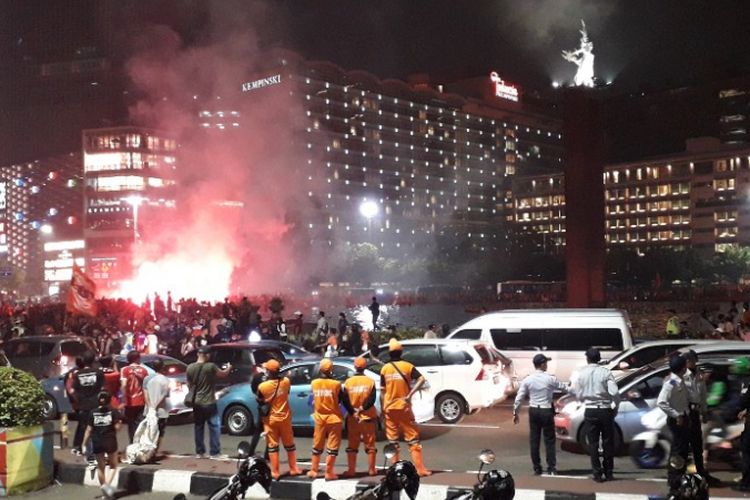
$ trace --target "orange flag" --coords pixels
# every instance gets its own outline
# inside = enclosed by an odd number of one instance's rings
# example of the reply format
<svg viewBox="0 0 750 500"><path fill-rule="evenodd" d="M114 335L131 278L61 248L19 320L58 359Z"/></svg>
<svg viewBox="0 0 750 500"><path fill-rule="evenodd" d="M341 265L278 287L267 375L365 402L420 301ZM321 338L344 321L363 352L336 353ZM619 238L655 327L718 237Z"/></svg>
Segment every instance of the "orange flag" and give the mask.
<svg viewBox="0 0 750 500"><path fill-rule="evenodd" d="M96 286L93 280L86 275L80 267L74 265L70 289L68 295L66 309L70 314L78 314L88 316L96 316L97 309L95 300Z"/></svg>

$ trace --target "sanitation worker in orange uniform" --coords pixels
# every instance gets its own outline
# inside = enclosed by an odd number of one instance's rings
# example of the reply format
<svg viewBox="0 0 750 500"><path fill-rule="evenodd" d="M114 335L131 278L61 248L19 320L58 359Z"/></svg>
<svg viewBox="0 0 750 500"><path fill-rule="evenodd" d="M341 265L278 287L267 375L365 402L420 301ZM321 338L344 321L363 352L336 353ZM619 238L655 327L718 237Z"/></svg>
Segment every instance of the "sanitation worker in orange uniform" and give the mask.
<svg viewBox="0 0 750 500"><path fill-rule="evenodd" d="M376 388L375 381L363 373L367 364L365 358L357 357L354 361L356 374L348 378L342 388L342 402L347 411L346 424L348 441L347 454L348 470L341 476L352 477L356 474L356 462L360 441L363 443L365 451L368 456L368 473L371 477L376 475L376 451L377 412L375 407L376 397Z"/></svg>
<svg viewBox="0 0 750 500"><path fill-rule="evenodd" d="M321 361L319 369L320 377L312 381L311 386L313 401L313 418L315 425L314 429L311 468L307 475L312 478L317 478L320 458L325 446L328 454L326 458L325 480L337 480L338 478L334 471L335 460L338 453L341 441L343 417L339 406L341 390L341 383L331 378L333 366L332 360L326 358Z"/></svg>
<svg viewBox="0 0 750 500"><path fill-rule="evenodd" d="M266 362L264 366L268 374L268 379L258 386L257 395L259 402L270 405L269 414L262 418L265 433L267 439L269 460L271 465L271 471L273 479L279 479L280 475L279 454L279 441L283 444L287 454L290 471L290 476L300 475L301 471L297 468L296 455L296 450L292 428L292 421L289 403L290 382L288 378L279 378L280 363L273 359Z"/></svg>
<svg viewBox="0 0 750 500"><path fill-rule="evenodd" d="M389 349L390 361L384 365L381 371L381 406L385 422L386 438L399 449L399 438L401 433L409 446L412 459L419 475L423 477L431 475L431 471L425 468L423 460L419 433L411 407L411 397L425 384L425 379L411 363L401 360L402 345L393 337L389 343ZM392 460L393 464L400 459L398 451Z"/></svg>

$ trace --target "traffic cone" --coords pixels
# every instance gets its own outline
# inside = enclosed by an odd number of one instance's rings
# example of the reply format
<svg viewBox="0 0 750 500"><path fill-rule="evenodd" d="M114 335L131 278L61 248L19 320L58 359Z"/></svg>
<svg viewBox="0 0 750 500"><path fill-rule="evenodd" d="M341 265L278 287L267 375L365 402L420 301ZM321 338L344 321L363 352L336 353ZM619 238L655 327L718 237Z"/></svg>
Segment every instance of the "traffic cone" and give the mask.
<svg viewBox="0 0 750 500"><path fill-rule="evenodd" d="M273 479L278 480L280 477L279 452L269 452L269 458L271 473Z"/></svg>
<svg viewBox="0 0 750 500"><path fill-rule="evenodd" d="M342 477L346 477L347 478L356 476L356 464L357 452L347 452L347 460L348 470L342 473Z"/></svg>
<svg viewBox="0 0 750 500"><path fill-rule="evenodd" d="M292 476L297 476L302 474L302 471L298 468L297 463L296 450L294 451L288 451L287 454L288 458L288 462L290 470L289 475Z"/></svg>
<svg viewBox="0 0 750 500"><path fill-rule="evenodd" d="M376 476L377 474L376 463L376 453L369 453L367 454L368 458L368 475L371 476Z"/></svg>
<svg viewBox="0 0 750 500"><path fill-rule="evenodd" d="M432 471L426 469L423 462L422 449L416 447L411 450L411 457L416 469L419 476L422 477L428 476L432 474Z"/></svg>
<svg viewBox="0 0 750 500"><path fill-rule="evenodd" d="M335 455L327 455L326 459L325 480L329 481L338 479L338 477L335 473L334 468L336 457Z"/></svg>
<svg viewBox="0 0 750 500"><path fill-rule="evenodd" d="M309 472L308 470L307 476L311 478L317 478L318 474L318 470L320 462L320 455L318 454L313 454L311 458L311 468Z"/></svg>

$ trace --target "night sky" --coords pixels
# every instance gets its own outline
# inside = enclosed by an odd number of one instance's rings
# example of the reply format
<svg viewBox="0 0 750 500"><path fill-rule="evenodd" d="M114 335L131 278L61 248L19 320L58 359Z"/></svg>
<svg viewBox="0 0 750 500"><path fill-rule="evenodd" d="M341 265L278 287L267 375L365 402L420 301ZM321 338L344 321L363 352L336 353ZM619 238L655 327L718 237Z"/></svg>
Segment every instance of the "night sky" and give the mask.
<svg viewBox="0 0 750 500"><path fill-rule="evenodd" d="M264 45L291 48L312 59L328 59L348 69L366 69L381 77L405 78L409 73L426 72L445 78L473 76L495 70L510 80L539 88L572 77L575 68L560 58L560 51L577 47L579 20L585 18L595 49L597 75L626 88L666 88L698 81L713 80L750 73L750 2L739 0L463 0L385 0L371 1L319 0L300 1L278 0L264 2L243 0L2 0L0 41L4 71L11 71L23 60L52 60L65 57L74 47L87 45L108 46L105 51L127 58L129 35L147 23L167 24L180 33L188 44L204 43L228 31L255 29ZM112 19L110 31L105 29L102 18Z"/></svg>

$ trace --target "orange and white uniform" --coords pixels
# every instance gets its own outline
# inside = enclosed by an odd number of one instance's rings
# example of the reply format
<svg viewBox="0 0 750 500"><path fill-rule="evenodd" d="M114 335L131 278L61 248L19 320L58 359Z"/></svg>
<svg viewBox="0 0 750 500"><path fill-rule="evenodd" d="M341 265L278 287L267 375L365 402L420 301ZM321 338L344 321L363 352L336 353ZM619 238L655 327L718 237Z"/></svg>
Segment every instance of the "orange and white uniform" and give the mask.
<svg viewBox="0 0 750 500"><path fill-rule="evenodd" d="M401 434L411 450L421 450L420 437L410 404L405 398L409 394L411 385L422 376L411 363L401 360L386 363L381 370L381 389L383 396L382 408L385 424L386 438L398 447L399 438Z"/></svg>
<svg viewBox="0 0 750 500"><path fill-rule="evenodd" d="M262 419L267 441L269 453L278 452L280 441L287 452L296 450L293 436L291 412L289 404L290 382L288 378L276 378L262 382L258 387L258 394L265 403L270 403L270 414Z"/></svg>
<svg viewBox="0 0 750 500"><path fill-rule="evenodd" d="M328 456L336 456L340 447L343 419L339 405L341 389L341 383L334 379L321 377L312 381L311 388L313 399L313 419L315 424L313 440L313 455L321 455L325 445Z"/></svg>
<svg viewBox="0 0 750 500"><path fill-rule="evenodd" d="M376 397L376 388L375 381L363 374L355 374L346 380L343 386L342 401L348 412L346 419L348 444L347 453L358 453L360 442L364 444L365 452L369 454L375 454L377 450L376 446L377 414L375 405ZM358 419L354 415L354 410L361 408Z"/></svg>

